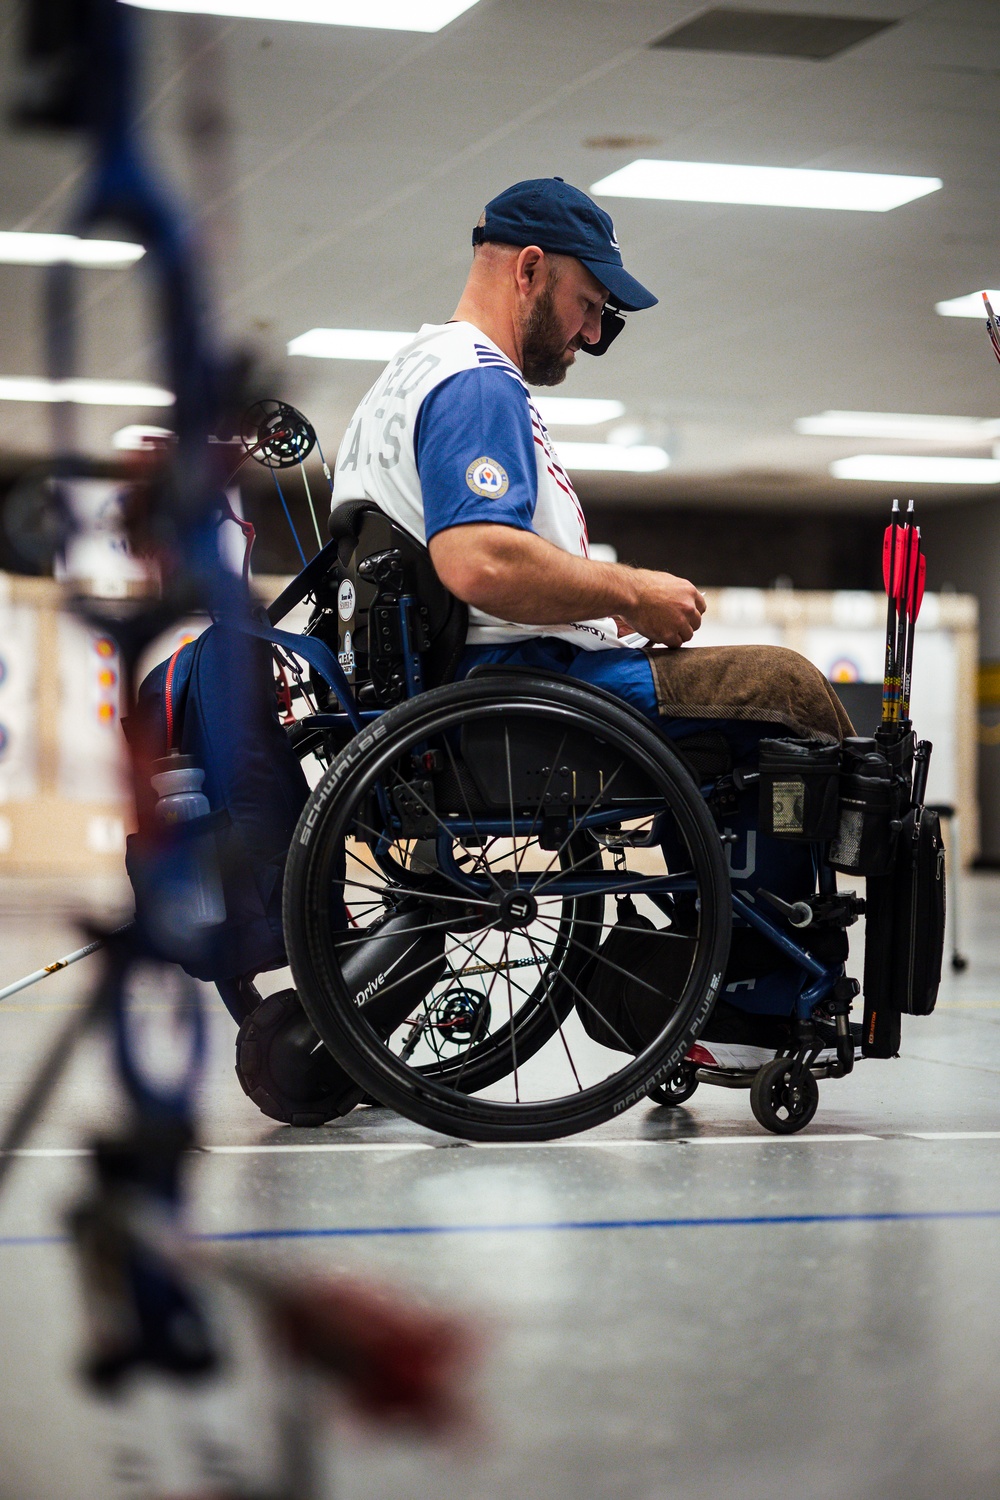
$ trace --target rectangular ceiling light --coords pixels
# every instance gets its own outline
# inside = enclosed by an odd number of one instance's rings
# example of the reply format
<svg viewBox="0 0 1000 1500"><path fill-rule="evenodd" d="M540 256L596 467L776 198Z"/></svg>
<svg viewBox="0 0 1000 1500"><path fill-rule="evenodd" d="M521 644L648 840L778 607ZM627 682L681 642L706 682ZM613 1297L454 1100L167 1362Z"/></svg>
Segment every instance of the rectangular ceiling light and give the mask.
<svg viewBox="0 0 1000 1500"><path fill-rule="evenodd" d="M838 460L830 465L830 473L839 479L879 481L905 484L916 483L931 483L945 485L987 485L1000 484L1000 459L879 454L871 455L862 454Z"/></svg>
<svg viewBox="0 0 1000 1500"><path fill-rule="evenodd" d="M83 238L68 234L19 231L0 231L0 264L50 265L65 261L78 266L101 267L112 269L130 267L146 253L144 247L133 243Z"/></svg>
<svg viewBox="0 0 1000 1500"><path fill-rule="evenodd" d="M287 354L318 358L386 362L417 335L413 332L355 329L314 328L291 340L287 346Z"/></svg>
<svg viewBox="0 0 1000 1500"><path fill-rule="evenodd" d="M796 419L793 425L796 432L807 435L842 437L867 437L891 440L935 442L944 446L959 445L978 446L1000 440L1000 420L953 416L829 410L818 414Z"/></svg>
<svg viewBox="0 0 1000 1500"><path fill-rule="evenodd" d="M131 407L166 407L174 404L174 394L167 390L147 383L83 378L54 381L39 377L0 377L0 400L51 403L65 400L78 404Z"/></svg>
<svg viewBox="0 0 1000 1500"><path fill-rule="evenodd" d="M435 33L476 4L478 0L368 0L363 4L356 0L125 0L138 8L193 14L208 14L233 18L310 22L320 24Z"/></svg>
<svg viewBox="0 0 1000 1500"><path fill-rule="evenodd" d="M556 449L559 458L565 468L571 471L591 471L645 473L662 471L669 466L669 456L665 450L657 446L639 445L629 447L607 443L569 442L558 442Z"/></svg>
<svg viewBox="0 0 1000 1500"><path fill-rule="evenodd" d="M625 403L615 399L558 397L534 397L534 403L543 421L549 425L593 426L621 417L625 412Z"/></svg>
<svg viewBox="0 0 1000 1500"><path fill-rule="evenodd" d="M592 194L649 199L878 212L885 212L940 189L944 184L940 178L892 175L888 174L647 159L638 159L591 185Z"/></svg>
<svg viewBox="0 0 1000 1500"><path fill-rule="evenodd" d="M986 315L982 291L979 291L936 303L935 310L939 315L986 320ZM995 312L1000 304L1000 290L985 290Z"/></svg>

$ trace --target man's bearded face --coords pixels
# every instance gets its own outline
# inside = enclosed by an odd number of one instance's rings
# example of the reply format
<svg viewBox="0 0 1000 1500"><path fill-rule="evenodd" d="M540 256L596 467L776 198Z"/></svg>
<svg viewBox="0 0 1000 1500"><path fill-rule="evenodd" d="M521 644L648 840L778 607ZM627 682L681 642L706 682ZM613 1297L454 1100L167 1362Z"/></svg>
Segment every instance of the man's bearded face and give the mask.
<svg viewBox="0 0 1000 1500"><path fill-rule="evenodd" d="M558 275L550 268L546 283L537 297L523 325L521 354L523 375L528 384L543 386L556 386L564 380L580 341L579 336L574 340L572 349L556 307L555 290Z"/></svg>

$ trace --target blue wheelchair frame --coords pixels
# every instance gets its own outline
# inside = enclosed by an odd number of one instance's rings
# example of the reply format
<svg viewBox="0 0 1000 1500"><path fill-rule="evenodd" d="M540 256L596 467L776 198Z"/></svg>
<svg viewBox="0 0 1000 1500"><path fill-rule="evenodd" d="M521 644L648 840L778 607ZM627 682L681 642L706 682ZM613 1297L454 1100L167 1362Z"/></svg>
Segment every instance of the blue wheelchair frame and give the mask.
<svg viewBox="0 0 1000 1500"><path fill-rule="evenodd" d="M299 721L305 728L361 732L388 710L359 708L354 693L332 648L316 637L277 630L274 625L307 596L338 561L336 542L330 542L318 552L266 610L270 628L259 627L255 633L302 658L324 679L341 705L341 711L308 715ZM844 963L826 964L807 951L735 891L731 897L734 916L766 938L812 980L798 994L795 1012L801 1043L792 1049L810 1060L820 1049L809 1029L816 1008L833 997L833 1012L846 1018L859 986L846 978ZM551 883L560 894L582 896L599 891L619 895L644 894L669 913L669 897L696 890L696 883L683 877L622 875L604 869L599 876L583 874L553 876ZM397 604L407 701L424 691L422 664L413 624L420 603L413 594L402 593ZM460 835L532 836L537 824L529 818L474 819L451 816L448 827ZM437 834L439 863L451 879L477 897L489 896L489 882L462 871L455 861L448 832L442 829ZM590 810L574 824L573 832L583 829L599 832L603 825L621 820L620 810ZM822 859L822 846L812 845L821 896L836 893L836 872ZM854 1048L844 1043L837 1061L824 1071L836 1075L852 1070ZM384 835L372 852L385 874L392 875L385 862L391 840ZM388 827L395 817L383 792L383 816ZM700 786L703 797L711 795L713 784ZM645 842L655 841L655 827ZM846 1039L846 1027L837 1028Z"/></svg>

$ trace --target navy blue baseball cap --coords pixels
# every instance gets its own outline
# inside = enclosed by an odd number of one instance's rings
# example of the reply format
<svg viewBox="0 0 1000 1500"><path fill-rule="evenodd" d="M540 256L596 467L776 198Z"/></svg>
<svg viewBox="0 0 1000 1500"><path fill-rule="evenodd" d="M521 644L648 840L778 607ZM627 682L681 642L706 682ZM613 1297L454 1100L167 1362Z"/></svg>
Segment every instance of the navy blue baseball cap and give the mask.
<svg viewBox="0 0 1000 1500"><path fill-rule="evenodd" d="M626 313L653 307L659 299L625 271L612 220L588 195L558 177L522 181L513 185L490 201L472 235L473 246L488 241L523 247L532 244L547 252L576 257L608 291L610 301Z"/></svg>

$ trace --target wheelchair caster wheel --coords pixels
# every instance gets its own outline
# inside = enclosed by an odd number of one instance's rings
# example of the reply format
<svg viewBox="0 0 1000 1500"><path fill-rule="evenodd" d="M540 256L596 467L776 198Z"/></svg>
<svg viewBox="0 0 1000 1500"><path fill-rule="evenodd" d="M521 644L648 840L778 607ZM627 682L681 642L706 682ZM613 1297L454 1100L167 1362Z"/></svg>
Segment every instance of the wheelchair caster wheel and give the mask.
<svg viewBox="0 0 1000 1500"><path fill-rule="evenodd" d="M950 962L952 970L957 973L966 971L968 965L968 958L963 955L958 953L954 953L951 958Z"/></svg>
<svg viewBox="0 0 1000 1500"><path fill-rule="evenodd" d="M795 1058L779 1057L762 1066L755 1075L750 1092L750 1102L753 1115L764 1128L775 1134L791 1134L803 1129L812 1119L819 1104L819 1091L817 1082L806 1066Z"/></svg>
<svg viewBox="0 0 1000 1500"><path fill-rule="evenodd" d="M236 1040L236 1075L245 1093L267 1117L283 1123L303 1127L318 1126L350 1112L364 1097L364 1092L325 1050L307 1019L293 988L268 996L242 1024Z"/></svg>
<svg viewBox="0 0 1000 1500"><path fill-rule="evenodd" d="M672 1074L649 1090L648 1096L653 1102L666 1107L676 1107L687 1101L694 1093L698 1087L698 1080L693 1066L686 1062L681 1062Z"/></svg>

